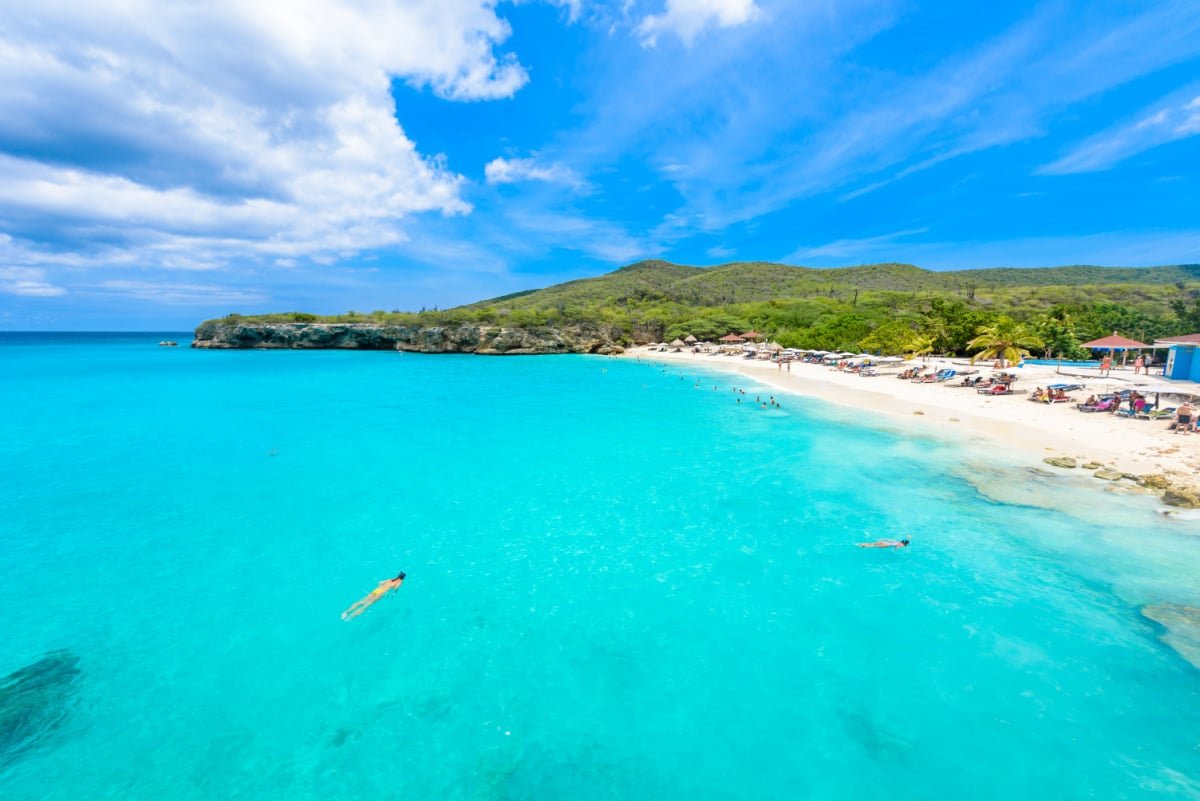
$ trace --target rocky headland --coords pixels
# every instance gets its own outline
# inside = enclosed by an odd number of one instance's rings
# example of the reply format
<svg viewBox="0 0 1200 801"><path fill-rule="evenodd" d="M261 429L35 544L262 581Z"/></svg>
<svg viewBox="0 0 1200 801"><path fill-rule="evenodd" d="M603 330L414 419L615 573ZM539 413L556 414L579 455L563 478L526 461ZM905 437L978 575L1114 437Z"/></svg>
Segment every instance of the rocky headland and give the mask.
<svg viewBox="0 0 1200 801"><path fill-rule="evenodd" d="M621 352L621 329L595 324L580 324L551 327L511 327L465 324L440 326L398 325L375 323L260 323L206 321L196 328L192 348L227 349L329 349L394 350L423 353L467 353L485 355L530 355L580 353L609 354Z"/></svg>

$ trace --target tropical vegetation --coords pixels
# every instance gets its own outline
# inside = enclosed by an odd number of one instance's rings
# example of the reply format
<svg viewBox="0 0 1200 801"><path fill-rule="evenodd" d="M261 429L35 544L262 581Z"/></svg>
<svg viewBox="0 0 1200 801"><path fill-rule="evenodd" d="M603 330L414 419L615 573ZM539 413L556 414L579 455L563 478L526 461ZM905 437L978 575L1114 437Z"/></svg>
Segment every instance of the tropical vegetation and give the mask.
<svg viewBox="0 0 1200 801"><path fill-rule="evenodd" d="M1031 355L1029 348L1042 347L1044 343L1029 325L1019 323L1009 317L1001 315L992 324L980 327L978 335L967 344L970 349L974 350L971 361L979 359L998 359L1014 364Z"/></svg>
<svg viewBox="0 0 1200 801"><path fill-rule="evenodd" d="M839 269L813 269L752 261L701 268L648 260L603 275L445 310L352 312L331 316L295 313L250 316L230 315L226 322L366 322L401 325L485 324L512 327L551 327L578 324L604 325L617 332L625 342L669 341L689 335L712 341L732 331L755 329L786 346L828 350L864 350L881 354L1007 352L1027 351L1040 356L1079 358L1088 355L1078 344L1115 332L1146 342L1160 337L1200 331L1200 265L1137 268L1069 267L935 272L904 264L881 264Z"/></svg>

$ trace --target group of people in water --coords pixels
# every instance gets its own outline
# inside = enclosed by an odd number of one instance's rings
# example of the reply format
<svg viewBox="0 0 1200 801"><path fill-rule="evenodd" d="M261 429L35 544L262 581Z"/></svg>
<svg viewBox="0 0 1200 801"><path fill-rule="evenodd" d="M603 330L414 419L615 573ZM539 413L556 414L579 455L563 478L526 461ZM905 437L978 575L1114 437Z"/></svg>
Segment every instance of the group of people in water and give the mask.
<svg viewBox="0 0 1200 801"><path fill-rule="evenodd" d="M768 400L764 401L760 395L755 397L755 404L759 407L763 409L777 408L781 409L783 407L775 400L773 395L769 396ZM747 397L745 390L734 388L734 391L739 394L736 401L738 404L742 403L743 397Z"/></svg>
<svg viewBox="0 0 1200 801"><path fill-rule="evenodd" d="M772 409L783 409L782 405L771 395L765 400L762 399L761 395L757 395L753 405L765 410ZM748 400L748 394L746 390L738 387L731 387L731 391L736 394L736 404L742 404L744 399ZM694 380L693 389L702 389L702 380L697 376ZM712 391L719 391L720 385L712 385ZM680 380L684 380L687 376L679 374ZM666 373L668 371L664 368L660 372Z"/></svg>

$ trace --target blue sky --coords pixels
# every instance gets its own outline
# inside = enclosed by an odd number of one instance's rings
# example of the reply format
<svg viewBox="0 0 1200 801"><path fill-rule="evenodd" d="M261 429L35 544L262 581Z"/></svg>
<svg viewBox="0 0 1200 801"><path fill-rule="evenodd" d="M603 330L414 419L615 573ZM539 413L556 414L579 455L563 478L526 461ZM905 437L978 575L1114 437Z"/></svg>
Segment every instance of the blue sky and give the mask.
<svg viewBox="0 0 1200 801"><path fill-rule="evenodd" d="M0 329L181 329L230 311L415 309L447 306L603 272L645 257L702 265L735 260L769 260L817 267L900 260L933 269L1070 264L1141 265L1200 262L1200 3L1184 2L919 3L884 0L402 0L170 3L103 0L85 5L48 2L7 15L0 27Z"/></svg>

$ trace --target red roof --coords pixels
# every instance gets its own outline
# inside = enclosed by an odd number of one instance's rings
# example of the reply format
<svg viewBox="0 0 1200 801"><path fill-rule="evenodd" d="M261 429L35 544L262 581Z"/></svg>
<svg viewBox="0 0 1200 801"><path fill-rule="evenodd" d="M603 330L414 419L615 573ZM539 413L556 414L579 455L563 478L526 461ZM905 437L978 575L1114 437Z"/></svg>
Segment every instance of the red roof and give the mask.
<svg viewBox="0 0 1200 801"><path fill-rule="evenodd" d="M720 341L727 342L740 342L744 341L744 338L736 334L731 333L721 338L720 337Z"/></svg>
<svg viewBox="0 0 1200 801"><path fill-rule="evenodd" d="M1148 348L1152 346L1120 336L1115 334L1088 342L1082 343L1081 347L1085 348L1100 349L1119 349Z"/></svg>
<svg viewBox="0 0 1200 801"><path fill-rule="evenodd" d="M1155 342L1169 344L1175 343L1188 344L1200 344L1200 333L1161 338Z"/></svg>
<svg viewBox="0 0 1200 801"><path fill-rule="evenodd" d="M755 331L751 330L741 334L741 337L745 339L750 339L762 337L763 335Z"/></svg>

